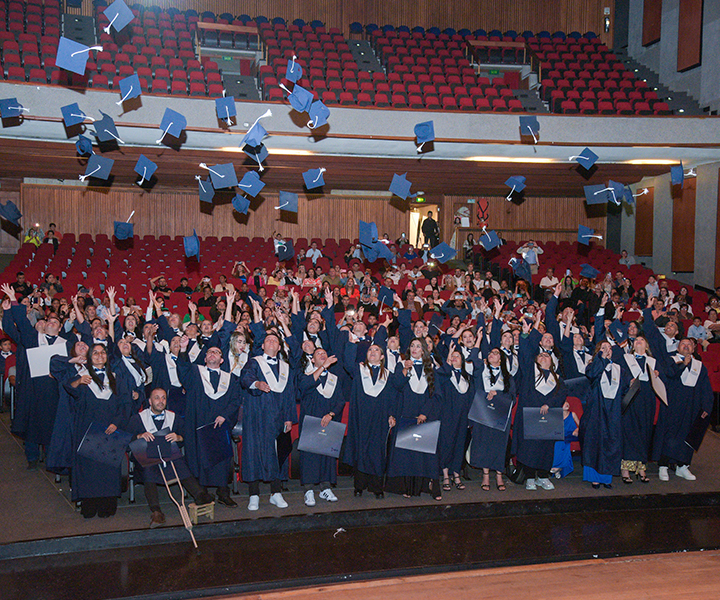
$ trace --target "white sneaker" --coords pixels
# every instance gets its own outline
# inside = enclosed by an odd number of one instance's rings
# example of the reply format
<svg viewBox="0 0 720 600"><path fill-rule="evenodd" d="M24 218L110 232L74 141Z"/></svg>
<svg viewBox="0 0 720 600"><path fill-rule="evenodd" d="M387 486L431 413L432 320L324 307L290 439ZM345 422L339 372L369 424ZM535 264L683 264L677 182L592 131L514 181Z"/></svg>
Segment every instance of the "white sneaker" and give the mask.
<svg viewBox="0 0 720 600"><path fill-rule="evenodd" d="M536 490L537 488L536 484L535 479L530 479L530 478L526 480L526 484L525 489L528 490Z"/></svg>
<svg viewBox="0 0 720 600"><path fill-rule="evenodd" d="M669 481L669 477L668 468L667 466L660 466L659 469L659 474L658 476L660 481Z"/></svg>
<svg viewBox="0 0 720 600"><path fill-rule="evenodd" d="M688 466L684 466L680 467L677 467L675 472L676 476L686 479L691 481L696 480L696 476L690 471Z"/></svg>
<svg viewBox="0 0 720 600"><path fill-rule="evenodd" d="M257 511L259 508L259 496L257 495L251 495L249 499L248 508L248 510L253 511Z"/></svg>
<svg viewBox="0 0 720 600"><path fill-rule="evenodd" d="M304 495L304 497L305 505L310 507L315 506L316 503L313 490L307 490ZM271 497L271 501L272 503L272 499Z"/></svg>
<svg viewBox="0 0 720 600"><path fill-rule="evenodd" d="M329 502L336 502L338 499L331 490L330 488L323 490L319 493L319 497Z"/></svg>
<svg viewBox="0 0 720 600"><path fill-rule="evenodd" d="M271 495L270 498L270 504L272 504L279 508L287 508L288 506L287 502L284 499L281 493L278 492Z"/></svg>
<svg viewBox="0 0 720 600"><path fill-rule="evenodd" d="M540 487L545 490L554 490L555 488L554 484L547 478L537 478L536 481L536 485Z"/></svg>

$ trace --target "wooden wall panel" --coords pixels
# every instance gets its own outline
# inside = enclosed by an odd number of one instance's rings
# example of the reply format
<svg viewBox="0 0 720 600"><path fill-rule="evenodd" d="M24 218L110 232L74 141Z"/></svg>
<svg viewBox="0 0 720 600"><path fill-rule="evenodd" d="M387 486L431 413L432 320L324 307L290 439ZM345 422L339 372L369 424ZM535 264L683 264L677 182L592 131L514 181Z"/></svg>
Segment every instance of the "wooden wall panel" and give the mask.
<svg viewBox="0 0 720 600"><path fill-rule="evenodd" d="M654 227L653 223L654 215L654 187L647 187L649 193L636 197L635 234L635 245L634 254L638 256L653 256L653 233Z"/></svg>
<svg viewBox="0 0 720 600"><path fill-rule="evenodd" d="M509 202L503 197L488 197L488 227L501 233L507 241L520 241L532 238L540 242L553 241L567 241L572 242L577 239L577 229L579 224L590 227L605 238L606 224L606 214L605 207L588 207L583 198L525 198L521 204ZM443 232L452 232L454 228L452 207L458 203L466 202L466 198L454 196L445 196L443 222ZM467 232L460 229L460 242L465 239ZM472 212L477 210L476 204L469 204ZM604 245L604 241L593 241ZM445 234L446 238L453 234Z"/></svg>
<svg viewBox="0 0 720 600"><path fill-rule="evenodd" d="M642 46L648 46L660 40L661 34L662 0L644 0L643 9L643 17Z"/></svg>
<svg viewBox="0 0 720 600"><path fill-rule="evenodd" d="M126 219L134 211L135 234L140 236L151 235L155 236L164 235L177 236L190 235L195 227L199 236L268 237L276 230L291 238L356 238L358 234L358 220L375 221L381 234L387 232L394 239L403 231L407 231L408 213L398 209L386 199L350 198L326 197L309 199L303 194L299 194L299 210L296 223L281 221L279 212L273 208L278 205L277 194L268 193L253 200L248 215L241 215L233 211L231 204L232 194L216 195L216 205L209 212L194 193L144 193L130 189L113 189L109 191L96 188L87 190L72 186L54 186L23 184L19 206L26 222L56 222L60 231L112 235L114 221Z"/></svg>
<svg viewBox="0 0 720 600"><path fill-rule="evenodd" d="M677 71L681 72L695 67L701 64L703 17L703 0L679 0L679 15L677 49Z"/></svg>
<svg viewBox="0 0 720 600"><path fill-rule="evenodd" d="M671 263L673 272L694 272L695 217L696 195L696 185L697 179L693 177L686 179L683 186L674 186L673 205L672 246L672 256Z"/></svg>
<svg viewBox="0 0 720 600"><path fill-rule="evenodd" d="M150 0L136 0L141 4L181 9L210 10L218 14L224 12L235 14L264 15L269 18L282 17L290 21L299 18L309 21L315 19L322 20L329 27L337 27L346 33L351 22L369 23L431 27L478 28L522 31L526 29L537 31L594 31L599 34L602 30L602 6L607 3L600 0L505 0L432 0L392 2L375 0ZM82 14L92 15L92 0L83 0Z"/></svg>
<svg viewBox="0 0 720 600"><path fill-rule="evenodd" d="M20 241L19 237L24 234L21 230L15 227L3 219L0 223L0 253L9 254L14 254L20 248ZM9 191L4 189L0 191L0 203L4 204L11 200L19 207L20 203L20 195L19 191ZM3 180L4 185L7 180Z"/></svg>

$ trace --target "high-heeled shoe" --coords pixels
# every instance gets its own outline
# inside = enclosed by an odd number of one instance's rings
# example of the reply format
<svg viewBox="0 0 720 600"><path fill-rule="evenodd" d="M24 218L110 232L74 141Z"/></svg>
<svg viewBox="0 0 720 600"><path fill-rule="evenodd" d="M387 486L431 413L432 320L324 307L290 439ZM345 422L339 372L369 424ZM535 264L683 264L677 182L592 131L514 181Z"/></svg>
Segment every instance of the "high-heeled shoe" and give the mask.
<svg viewBox="0 0 720 600"><path fill-rule="evenodd" d="M645 475L640 475L640 473L637 473L636 476L642 483L649 483L650 481L650 479Z"/></svg>
<svg viewBox="0 0 720 600"><path fill-rule="evenodd" d="M443 478L443 482L442 487L443 491L450 491L452 488L449 477Z"/></svg>
<svg viewBox="0 0 720 600"><path fill-rule="evenodd" d="M598 490L600 488L600 484L598 483L592 483L591 485L593 489Z"/></svg>
<svg viewBox="0 0 720 600"><path fill-rule="evenodd" d="M632 478L629 476L625 477L624 475L622 478L623 483L628 484L632 484L633 482Z"/></svg>

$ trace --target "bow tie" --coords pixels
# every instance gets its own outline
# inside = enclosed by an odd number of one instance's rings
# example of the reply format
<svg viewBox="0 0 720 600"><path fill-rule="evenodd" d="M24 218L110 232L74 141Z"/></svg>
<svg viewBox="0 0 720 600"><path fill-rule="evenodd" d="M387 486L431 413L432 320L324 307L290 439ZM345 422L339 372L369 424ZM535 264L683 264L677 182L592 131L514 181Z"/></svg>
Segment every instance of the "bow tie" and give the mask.
<svg viewBox="0 0 720 600"><path fill-rule="evenodd" d="M399 351L394 350L390 350L390 353L396 357L398 357L400 353L399 352Z"/></svg>
<svg viewBox="0 0 720 600"><path fill-rule="evenodd" d="M267 357L265 357L267 364L272 365L274 365L278 363L278 362L277 358L265 356Z"/></svg>
<svg viewBox="0 0 720 600"><path fill-rule="evenodd" d="M203 336L205 335L201 336L201 338L203 341L207 341L211 339L211 336Z"/></svg>
<svg viewBox="0 0 720 600"><path fill-rule="evenodd" d="M178 357L173 354L170 354L170 356L173 361L177 361L178 359Z"/></svg>
<svg viewBox="0 0 720 600"><path fill-rule="evenodd" d="M98 374L102 374L104 375L106 371L105 368L99 368L94 371Z"/></svg>
<svg viewBox="0 0 720 600"><path fill-rule="evenodd" d="M413 364L416 365L421 365L423 364L423 360L413 359Z"/></svg>
<svg viewBox="0 0 720 600"><path fill-rule="evenodd" d="M576 350L577 354L581 356L581 357L584 356L585 352L584 348L579 350Z"/></svg>
<svg viewBox="0 0 720 600"><path fill-rule="evenodd" d="M126 331L125 334L126 337L131 337L135 338L136 336L136 334L134 332L130 331Z"/></svg>
<svg viewBox="0 0 720 600"><path fill-rule="evenodd" d="M319 376L321 378L326 378L328 374L328 372L327 371L323 371Z"/></svg>
<svg viewBox="0 0 720 600"><path fill-rule="evenodd" d="M162 413L155 415L154 413L152 416L153 419L157 419L157 420L161 419L165 419L165 411L162 412Z"/></svg>
<svg viewBox="0 0 720 600"><path fill-rule="evenodd" d="M370 365L373 370L377 370L381 367L378 365Z"/></svg>
<svg viewBox="0 0 720 600"><path fill-rule="evenodd" d="M100 344L105 345L107 344L107 340L103 339L101 339L93 338L93 343L96 344Z"/></svg>
<svg viewBox="0 0 720 600"><path fill-rule="evenodd" d="M0 353L3 357L7 357L12 355L12 353L10 352L2 352Z"/></svg>

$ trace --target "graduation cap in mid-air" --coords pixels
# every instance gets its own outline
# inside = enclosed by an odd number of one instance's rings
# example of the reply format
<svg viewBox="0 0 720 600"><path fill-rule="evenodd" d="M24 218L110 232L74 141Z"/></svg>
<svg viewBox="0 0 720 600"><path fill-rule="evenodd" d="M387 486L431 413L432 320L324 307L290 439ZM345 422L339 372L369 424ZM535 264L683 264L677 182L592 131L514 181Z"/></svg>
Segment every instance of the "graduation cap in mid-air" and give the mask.
<svg viewBox="0 0 720 600"><path fill-rule="evenodd" d="M107 17L110 22L107 26L103 28L106 34L110 34L110 28L112 27L118 32L125 28L134 18L134 14L132 11L123 0L116 0L106 8L103 14Z"/></svg>
<svg viewBox="0 0 720 600"><path fill-rule="evenodd" d="M136 98L141 95L142 91L138 75L135 72L134 74L124 78L119 81L119 86L121 95L121 99L116 103L118 106L123 104L126 100Z"/></svg>
<svg viewBox="0 0 720 600"><path fill-rule="evenodd" d="M18 208L13 201L9 200L4 204L0 204L0 217L12 223L17 227L20 227L19 220L22 216Z"/></svg>
<svg viewBox="0 0 720 600"><path fill-rule="evenodd" d="M437 313L434 313L431 318L430 322L428 325L428 329L430 333L430 328L434 328L436 333L440 333L441 334L445 332L441 329L444 319L442 315Z"/></svg>
<svg viewBox="0 0 720 600"><path fill-rule="evenodd" d="M629 324L618 320L616 320L611 323L609 327L609 331L612 335L615 342L619 344L627 340L628 336L629 328Z"/></svg>
<svg viewBox="0 0 720 600"><path fill-rule="evenodd" d="M196 257L199 259L199 239L194 228L192 236L184 236L183 241L185 254L187 258Z"/></svg>
<svg viewBox="0 0 720 600"><path fill-rule="evenodd" d="M380 304L385 306L392 307L394 300L394 291L390 288L386 286L381 286L378 293L378 300Z"/></svg>
<svg viewBox="0 0 720 600"><path fill-rule="evenodd" d="M267 131L259 122L261 119L271 117L272 113L269 108L265 113L258 117L241 140L239 145L242 146L247 145L253 147L258 147L262 146L263 139L267 136Z"/></svg>
<svg viewBox="0 0 720 600"><path fill-rule="evenodd" d="M76 150L79 154L83 156L87 156L93 154L92 141L88 138L84 136L80 135L76 143Z"/></svg>
<svg viewBox="0 0 720 600"><path fill-rule="evenodd" d="M79 107L78 103L74 103L61 107L61 111L64 123L66 127L72 127L82 123L87 119L95 120L87 116Z"/></svg>
<svg viewBox="0 0 720 600"><path fill-rule="evenodd" d="M361 220L359 222L359 240L361 245L369 248L378 242L378 232L377 225L373 222L365 222Z"/></svg>
<svg viewBox="0 0 720 600"><path fill-rule="evenodd" d="M514 193L520 193L525 189L526 185L525 183L526 179L524 176L511 176L506 180L505 185L511 188L510 192L505 199L511 200Z"/></svg>
<svg viewBox="0 0 720 600"><path fill-rule="evenodd" d="M530 266L525 259L522 258L512 257L508 263L512 268L515 276L530 283L532 278Z"/></svg>
<svg viewBox="0 0 720 600"><path fill-rule="evenodd" d="M297 56L293 55L292 59L288 60L286 69L285 78L293 83L298 81L302 77L303 71L302 67L296 62Z"/></svg>
<svg viewBox="0 0 720 600"><path fill-rule="evenodd" d="M586 199L587 205L602 204L610 202L615 202L614 197L614 191L612 187L609 187L602 184L584 186L584 192Z"/></svg>
<svg viewBox="0 0 720 600"><path fill-rule="evenodd" d="M589 279L595 279L599 274L601 272L597 269L586 263L581 265L581 270L580 275Z"/></svg>
<svg viewBox="0 0 720 600"><path fill-rule="evenodd" d="M128 222L114 221L114 233L115 237L119 240L124 240L131 239L134 234L134 225Z"/></svg>
<svg viewBox="0 0 720 600"><path fill-rule="evenodd" d="M200 200L203 202L212 204L215 192L215 190L209 176L207 180L203 180L201 176L197 175L196 174L195 178L198 182L198 192Z"/></svg>
<svg viewBox="0 0 720 600"><path fill-rule="evenodd" d="M442 241L440 244L431 249L430 254L431 257L436 260L443 264L447 262L456 256L457 251Z"/></svg>
<svg viewBox="0 0 720 600"><path fill-rule="evenodd" d="M608 181L608 187L612 189L612 200L616 205L620 205L624 196L625 192L625 184L611 180Z"/></svg>
<svg viewBox="0 0 720 600"><path fill-rule="evenodd" d="M247 194L252 197L256 197L259 192L265 187L265 183L260 178L256 171L247 171L237 185L240 188Z"/></svg>
<svg viewBox="0 0 720 600"><path fill-rule="evenodd" d="M423 151L423 144L435 141L434 125L433 121L427 121L416 124L414 128L414 132L417 140L417 152L420 153Z"/></svg>
<svg viewBox="0 0 720 600"><path fill-rule="evenodd" d="M283 240L283 243L278 246L277 257L278 255L278 260L283 261L291 260L295 255L294 247L292 240Z"/></svg>
<svg viewBox="0 0 720 600"><path fill-rule="evenodd" d="M86 66L89 56L90 50L95 50L102 51L102 46L96 46L90 47L65 37L61 37L58 44L55 65L60 68L67 70L82 76L85 74Z"/></svg>
<svg viewBox="0 0 720 600"><path fill-rule="evenodd" d="M243 148L243 152L257 163L260 171L264 171L263 161L265 161L269 155L269 152L266 147L262 144L258 146L254 146L246 145Z"/></svg>
<svg viewBox="0 0 720 600"><path fill-rule="evenodd" d="M292 91L285 89L288 93L288 99L293 109L299 112L305 112L309 111L314 99L314 97L312 93L296 83L294 86Z"/></svg>
<svg viewBox="0 0 720 600"><path fill-rule="evenodd" d="M233 209L239 213L243 214L247 214L250 206L250 201L245 197L238 194L233 198L232 203Z"/></svg>
<svg viewBox="0 0 720 600"><path fill-rule="evenodd" d="M80 181L84 182L87 178L92 177L99 179L106 180L109 178L111 170L114 164L114 160L97 154L93 154L88 161L85 173L79 176Z"/></svg>
<svg viewBox="0 0 720 600"><path fill-rule="evenodd" d="M296 193L280 190L278 197L278 206L274 207L277 210L281 210L296 213L298 212L298 196Z"/></svg>
<svg viewBox="0 0 720 600"><path fill-rule="evenodd" d="M114 140L120 143L124 143L120 138L117 128L113 119L108 115L100 111L102 119L95 121L93 125L95 129L95 134L100 142L108 142Z"/></svg>
<svg viewBox="0 0 720 600"><path fill-rule="evenodd" d="M141 153L135 166L134 171L142 178L137 184L142 186L144 182L150 180L157 169L157 165Z"/></svg>
<svg viewBox="0 0 720 600"><path fill-rule="evenodd" d="M407 180L407 173L401 174L403 175L394 174L389 189L390 192L404 200L410 197L416 196L416 194L410 194L411 182Z"/></svg>
<svg viewBox="0 0 720 600"><path fill-rule="evenodd" d="M684 182L684 168L681 161L680 165L671 166L671 181L672 185L678 185L682 186Z"/></svg>
<svg viewBox="0 0 720 600"><path fill-rule="evenodd" d="M216 112L218 119L225 120L229 127L231 124L231 117L237 116L237 111L235 103L235 98L232 96L225 96L216 99L215 104Z"/></svg>
<svg viewBox="0 0 720 600"><path fill-rule="evenodd" d="M330 115L330 110L322 101L318 100L312 103L308 112L310 119L307 124L310 129L314 129L322 126L326 124Z"/></svg>
<svg viewBox="0 0 720 600"><path fill-rule="evenodd" d="M214 165L209 167L204 163L199 163L200 167L209 171L211 180L214 188L217 189L222 189L236 186L238 182L236 172L232 163Z"/></svg>
<svg viewBox="0 0 720 600"><path fill-rule="evenodd" d="M579 155L569 157L569 160L574 160L582 167L587 170L591 168L599 158L593 151L586 147Z"/></svg>
<svg viewBox="0 0 720 600"><path fill-rule="evenodd" d="M163 133L157 141L155 142L160 145L167 134L177 139L179 139L183 131L187 126L187 120L181 113L167 107L160 124L160 129Z"/></svg>
<svg viewBox="0 0 720 600"><path fill-rule="evenodd" d="M496 231L492 230L488 231L485 229L483 233L480 237L480 243L487 252L501 245L502 243Z"/></svg>
<svg viewBox="0 0 720 600"><path fill-rule="evenodd" d="M303 173L303 178L305 186L308 190L317 188L321 187L325 185L323 174L326 170L325 168L318 168L314 169L311 169Z"/></svg>
<svg viewBox="0 0 720 600"><path fill-rule="evenodd" d="M531 135L533 139L535 144L537 144L539 136L540 126L537 116L520 116L519 119L521 136L524 135Z"/></svg>
<svg viewBox="0 0 720 600"><path fill-rule="evenodd" d="M0 100L0 117L3 119L9 119L19 117L25 112L29 112L29 109L27 109L20 104L16 98L8 98Z"/></svg>
<svg viewBox="0 0 720 600"><path fill-rule="evenodd" d="M591 229L581 224L578 227L578 232L577 241L585 246L589 245L592 238L603 239L601 235L595 235L595 230Z"/></svg>

